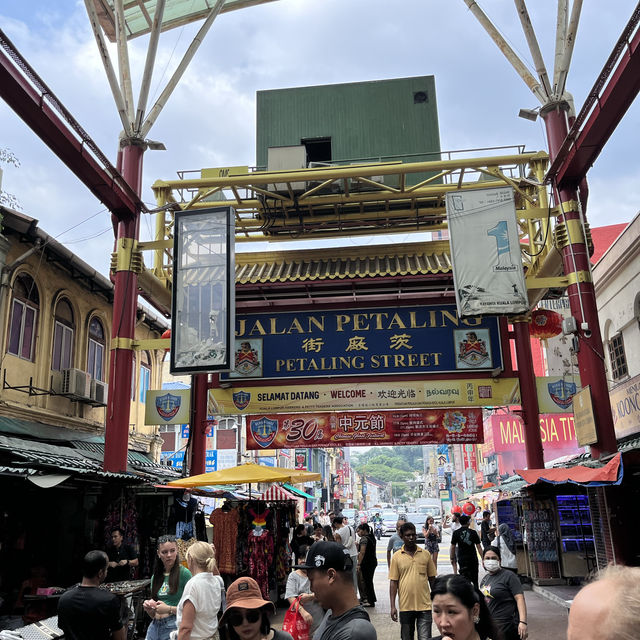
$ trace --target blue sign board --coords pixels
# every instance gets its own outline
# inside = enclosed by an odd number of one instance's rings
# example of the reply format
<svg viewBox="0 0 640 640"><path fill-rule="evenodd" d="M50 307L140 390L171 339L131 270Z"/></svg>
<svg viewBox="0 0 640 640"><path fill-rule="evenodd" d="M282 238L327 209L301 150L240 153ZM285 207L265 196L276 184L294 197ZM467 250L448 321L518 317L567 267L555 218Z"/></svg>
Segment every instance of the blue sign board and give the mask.
<svg viewBox="0 0 640 640"><path fill-rule="evenodd" d="M388 307L360 309L238 314L236 319L235 368L233 372L220 374L221 379L265 379L402 374L437 374L453 372L489 371L502 366L498 318L492 317L459 318L455 305Z"/></svg>
<svg viewBox="0 0 640 640"><path fill-rule="evenodd" d="M217 450L206 450L205 463L206 472L215 471L217 470Z"/></svg>
<svg viewBox="0 0 640 640"><path fill-rule="evenodd" d="M182 424L181 427L181 437L186 440L189 436L189 424Z"/></svg>

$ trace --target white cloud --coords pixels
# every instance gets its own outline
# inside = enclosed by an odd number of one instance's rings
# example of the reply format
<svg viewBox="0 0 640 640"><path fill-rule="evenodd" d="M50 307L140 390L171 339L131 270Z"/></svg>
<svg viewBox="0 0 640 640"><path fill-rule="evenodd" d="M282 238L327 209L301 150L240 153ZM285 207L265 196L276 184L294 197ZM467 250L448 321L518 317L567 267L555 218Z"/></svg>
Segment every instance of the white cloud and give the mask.
<svg viewBox="0 0 640 640"><path fill-rule="evenodd" d="M177 170L255 163L255 96L256 90L435 74L443 150L523 144L530 150L545 149L544 133L540 126L517 118L518 108L536 106L536 100L462 2L451 0L283 0L220 16L149 135L165 143L169 151L146 153L142 200L154 204L150 185L159 178L174 178ZM32 0L28 3L7 3L0 16L4 31L114 163L120 123L81 0ZM102 206L5 104L0 104L1 145L10 147L23 161L19 169L5 168L4 188L21 199L25 213L39 219L43 229L53 236L99 210ZM640 107L633 105L590 173L591 195L588 212L592 226L631 219L638 208L638 174L635 150ZM619 0L605 5L584 4L568 86L579 104L583 102L636 3L631 0ZM148 108L171 75L199 25L192 25L163 34ZM479 3L487 9L514 48L526 58L530 58L512 0ZM546 2L528 5L551 74L555 15ZM82 257L104 272L113 243L108 234L69 246ZM130 57L137 101L147 37L131 42ZM71 239L84 237L107 227L110 219L106 216L74 231ZM150 234L148 220L142 222L142 234Z"/></svg>

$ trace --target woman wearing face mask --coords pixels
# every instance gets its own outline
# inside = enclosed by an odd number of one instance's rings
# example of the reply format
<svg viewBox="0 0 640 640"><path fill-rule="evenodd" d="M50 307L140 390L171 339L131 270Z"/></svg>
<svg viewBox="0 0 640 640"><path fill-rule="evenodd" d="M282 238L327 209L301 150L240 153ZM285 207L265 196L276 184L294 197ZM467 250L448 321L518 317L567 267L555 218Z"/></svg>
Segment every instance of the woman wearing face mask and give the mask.
<svg viewBox="0 0 640 640"><path fill-rule="evenodd" d="M495 640L498 635L484 599L472 583L466 578L458 574L450 574L437 577L431 592L433 620L437 626L443 640ZM437 637L431 640L439 640Z"/></svg>
<svg viewBox="0 0 640 640"><path fill-rule="evenodd" d="M226 629L228 640L293 640L290 634L282 631L272 629L270 623L270 614L275 613L275 607L271 602L264 599L256 581L248 577L243 577L238 579L228 587L226 597L227 606L219 624Z"/></svg>
<svg viewBox="0 0 640 640"><path fill-rule="evenodd" d="M483 551L483 565L487 572L481 582L480 590L485 597L486 604L493 617L496 626L501 632L504 640L526 640L528 635L527 626L527 611L522 586L518 578L513 572L503 569L500 564L500 553L498 549L493 547L489 547Z"/></svg>
<svg viewBox="0 0 640 640"><path fill-rule="evenodd" d="M186 584L192 576L191 572L180 564L177 545L175 536L165 535L158 538L157 557L151 582L152 599L143 602L144 609L152 619L146 635L146 640L169 640L171 631L175 631L177 627L176 618L177 608L183 593Z"/></svg>

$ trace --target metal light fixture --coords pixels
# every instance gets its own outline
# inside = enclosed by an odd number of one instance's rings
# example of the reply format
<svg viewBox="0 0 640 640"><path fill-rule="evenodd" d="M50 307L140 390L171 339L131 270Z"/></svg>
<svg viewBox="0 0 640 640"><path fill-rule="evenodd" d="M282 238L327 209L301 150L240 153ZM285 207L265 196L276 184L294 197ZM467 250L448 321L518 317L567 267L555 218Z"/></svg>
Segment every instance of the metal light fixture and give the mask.
<svg viewBox="0 0 640 640"><path fill-rule="evenodd" d="M534 122L537 120L539 108L534 109L520 109L518 115L520 117Z"/></svg>
<svg viewBox="0 0 640 640"><path fill-rule="evenodd" d="M146 139L145 142L149 150L155 150L166 151L166 147L163 142Z"/></svg>

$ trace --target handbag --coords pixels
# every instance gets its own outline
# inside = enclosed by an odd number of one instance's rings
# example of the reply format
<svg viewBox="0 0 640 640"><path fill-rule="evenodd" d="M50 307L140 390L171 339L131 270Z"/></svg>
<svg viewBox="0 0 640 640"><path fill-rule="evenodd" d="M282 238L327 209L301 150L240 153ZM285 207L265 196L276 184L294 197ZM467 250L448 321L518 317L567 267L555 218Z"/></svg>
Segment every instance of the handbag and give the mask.
<svg viewBox="0 0 640 640"><path fill-rule="evenodd" d="M299 611L300 603L300 596L298 596L290 606L285 614L285 615L282 627L282 631L288 632L292 636L293 640L310 640L310 626L304 619Z"/></svg>

